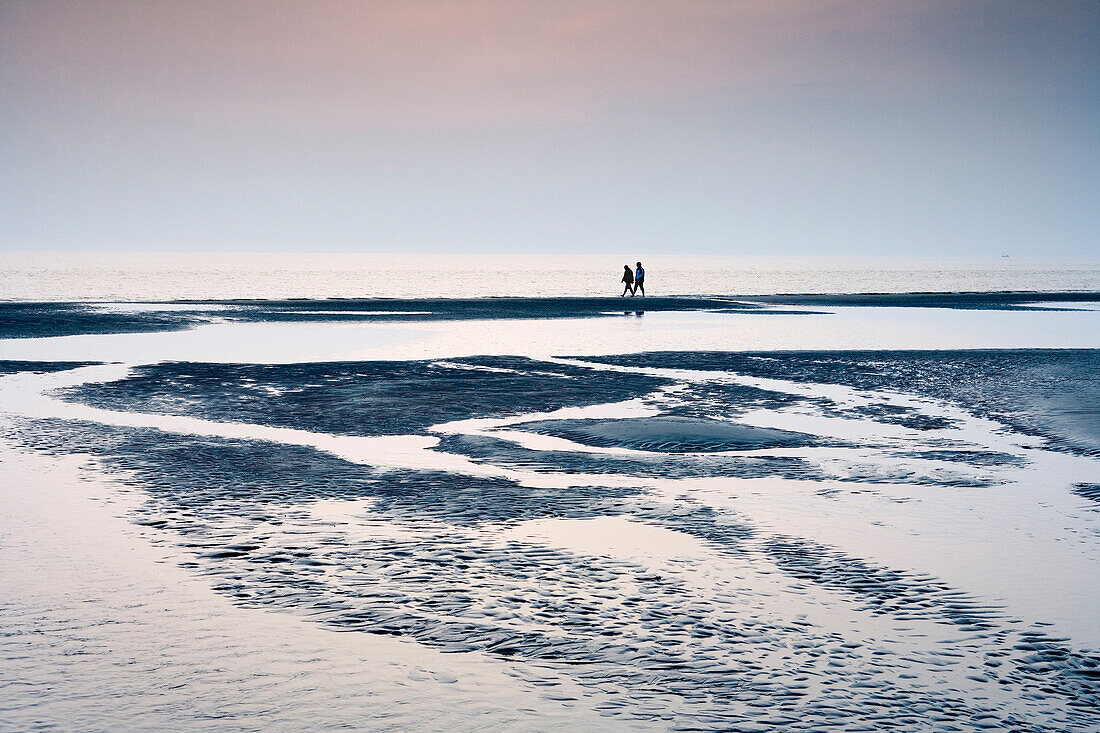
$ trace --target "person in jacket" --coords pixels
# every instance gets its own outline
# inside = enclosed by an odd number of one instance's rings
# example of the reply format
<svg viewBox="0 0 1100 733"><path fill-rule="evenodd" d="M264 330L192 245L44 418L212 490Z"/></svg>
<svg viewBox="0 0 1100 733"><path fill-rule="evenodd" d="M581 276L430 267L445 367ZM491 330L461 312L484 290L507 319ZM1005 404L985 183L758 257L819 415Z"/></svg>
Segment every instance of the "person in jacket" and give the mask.
<svg viewBox="0 0 1100 733"><path fill-rule="evenodd" d="M624 297L629 291L633 296L634 276L629 265L624 265L624 271L621 282L625 284L623 293L619 297Z"/></svg>

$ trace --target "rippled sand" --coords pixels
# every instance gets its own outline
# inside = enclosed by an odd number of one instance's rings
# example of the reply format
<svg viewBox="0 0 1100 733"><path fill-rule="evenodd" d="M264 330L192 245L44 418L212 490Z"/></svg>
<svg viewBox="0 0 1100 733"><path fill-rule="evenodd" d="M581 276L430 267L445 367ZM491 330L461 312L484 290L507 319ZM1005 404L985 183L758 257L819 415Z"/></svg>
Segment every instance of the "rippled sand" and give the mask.
<svg viewBox="0 0 1100 733"><path fill-rule="evenodd" d="M185 569L186 555L124 519L140 500L133 492L103 479L85 461L16 453L8 443L0 447L0 505L5 521L0 557L6 569L1 613L5 623L0 652L4 661L0 716L4 729L116 730L121 727L144 730L194 729L299 730L303 728L438 729L530 729L547 725L583 728L599 723L589 708L560 702L571 693L568 680L556 680L554 693L518 686L507 668L475 655L442 655L421 646L377 635L338 635L324 632L306 618L241 610Z"/></svg>
<svg viewBox="0 0 1100 733"><path fill-rule="evenodd" d="M600 348L556 356L499 348L497 355L469 357L433 337L431 358L277 364L216 362L87 364L88 350L75 343L69 364L4 362L0 384L5 568L3 659L0 723L11 728L285 728L456 729L973 730L1091 730L1100 725L1100 531L1095 487L1100 484L1097 436L1098 351L781 352L669 351L613 355ZM684 343L643 320L630 328L658 347ZM684 321L717 346L727 336L709 329L712 315Z"/></svg>

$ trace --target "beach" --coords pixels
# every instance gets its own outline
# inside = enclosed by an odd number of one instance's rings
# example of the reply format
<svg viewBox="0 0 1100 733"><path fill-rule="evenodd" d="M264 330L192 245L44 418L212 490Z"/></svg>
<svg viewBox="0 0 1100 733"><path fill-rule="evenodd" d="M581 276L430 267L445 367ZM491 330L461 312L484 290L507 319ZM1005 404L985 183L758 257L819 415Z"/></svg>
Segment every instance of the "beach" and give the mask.
<svg viewBox="0 0 1100 733"><path fill-rule="evenodd" d="M1100 472L1100 292L731 297L249 300L148 302L11 302L0 304L0 390L5 556L2 725L7 728L280 729L353 727L377 730L805 729L1090 730L1100 723L1100 535L1097 531Z"/></svg>

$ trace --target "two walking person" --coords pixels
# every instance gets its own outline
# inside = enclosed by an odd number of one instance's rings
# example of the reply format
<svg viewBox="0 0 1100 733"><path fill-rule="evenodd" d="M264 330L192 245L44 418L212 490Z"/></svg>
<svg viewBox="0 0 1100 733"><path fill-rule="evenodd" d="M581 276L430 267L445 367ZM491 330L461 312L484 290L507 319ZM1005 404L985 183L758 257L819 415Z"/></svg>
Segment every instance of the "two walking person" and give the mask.
<svg viewBox="0 0 1100 733"><path fill-rule="evenodd" d="M641 262L636 262L637 267L636 272L632 272L629 265L624 265L624 273L621 281L625 284L623 293L619 297L624 297L629 292L632 297L640 290L642 297L645 297L644 282L645 273Z"/></svg>

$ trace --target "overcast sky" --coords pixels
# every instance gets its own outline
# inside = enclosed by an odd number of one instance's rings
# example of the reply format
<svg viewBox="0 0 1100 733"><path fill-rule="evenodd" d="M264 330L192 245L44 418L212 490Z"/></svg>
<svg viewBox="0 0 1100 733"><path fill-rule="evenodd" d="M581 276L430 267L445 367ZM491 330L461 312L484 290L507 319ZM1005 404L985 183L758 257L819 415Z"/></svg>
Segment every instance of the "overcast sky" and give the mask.
<svg viewBox="0 0 1100 733"><path fill-rule="evenodd" d="M0 249L502 252L663 252L748 254L1100 256L1100 1L797 1L782 0L537 2L212 0L208 2L0 0Z"/></svg>

